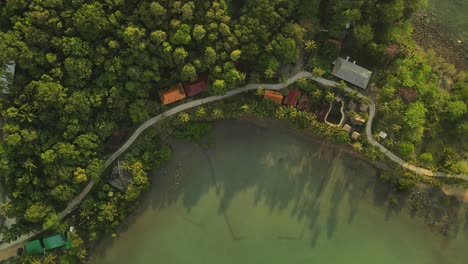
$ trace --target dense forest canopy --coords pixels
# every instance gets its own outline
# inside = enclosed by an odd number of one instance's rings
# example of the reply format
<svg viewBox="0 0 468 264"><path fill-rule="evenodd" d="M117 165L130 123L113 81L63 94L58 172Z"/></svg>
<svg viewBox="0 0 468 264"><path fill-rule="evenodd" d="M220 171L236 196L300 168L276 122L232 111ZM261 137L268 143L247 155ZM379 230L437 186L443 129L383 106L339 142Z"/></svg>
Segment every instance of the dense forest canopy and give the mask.
<svg viewBox="0 0 468 264"><path fill-rule="evenodd" d="M158 90L176 82L196 79L199 74L209 72L212 94L222 94L244 82L248 78L274 77L281 64L294 62L303 43L305 30L294 21L294 13L298 6L298 1L266 0L231 3L223 1L178 1L168 0L152 1L12 0L0 2L0 65L12 60L16 62L16 76L9 95L2 105L5 139L0 148L0 167L11 200L3 206L6 214L21 219L19 223L5 232L4 240L9 240L27 230L50 226L59 211L92 179L98 182L103 158L107 153L102 146L114 131L129 129L146 120L160 109L156 96ZM96 216L101 223L113 222L107 228L118 225L117 201L104 199L98 207L104 216ZM138 197L140 184L128 189L125 197ZM148 150L156 158L166 156L167 150ZM143 167L128 165L138 171ZM81 207L87 208L88 201Z"/></svg>
<svg viewBox="0 0 468 264"><path fill-rule="evenodd" d="M201 73L209 73L210 94L222 94L246 82L277 81L281 76L280 66L295 63L300 55L306 58L306 66L312 66L314 74L321 75L329 71L331 60L339 54L329 50L322 40L330 38L346 42L345 51L349 54L363 59L365 66L377 68L388 65L387 51L390 44L396 44L404 48L412 46L412 27L407 19L417 10L425 6L426 0L194 0L155 0L8 0L0 2L0 66L12 60L16 62L16 75L9 94L1 102L5 138L0 147L0 171L11 200L2 207L8 216L16 216L21 220L10 229L2 231L6 242L29 230L54 227L62 230L67 226L56 222L58 212L92 179L99 182L104 157L109 154L103 146L114 131L131 129L164 109L158 102L157 91L180 81L195 81ZM434 135L436 125L443 121L460 133L466 132L466 120L459 127L455 123L466 119L467 88L466 77L458 77L453 97L447 92L438 90L436 77L427 59L414 55L398 59L391 66L392 72L383 75L386 83L379 98L384 101L396 101L387 108L378 110L405 115L389 115L388 120L402 120L411 133L401 134L407 147L422 140L425 125L432 125ZM149 184L146 174L156 163L170 156L170 149L160 145L155 135L148 135L132 152L125 166L134 176L133 184L122 194L114 194L108 185L101 183L96 194L81 205L78 222L86 222L86 239L94 239L102 232L114 229L130 210L132 203ZM399 85L418 90L418 100L404 104L398 96ZM426 121L429 111L438 113ZM407 49L405 54L411 54L411 49Z"/></svg>

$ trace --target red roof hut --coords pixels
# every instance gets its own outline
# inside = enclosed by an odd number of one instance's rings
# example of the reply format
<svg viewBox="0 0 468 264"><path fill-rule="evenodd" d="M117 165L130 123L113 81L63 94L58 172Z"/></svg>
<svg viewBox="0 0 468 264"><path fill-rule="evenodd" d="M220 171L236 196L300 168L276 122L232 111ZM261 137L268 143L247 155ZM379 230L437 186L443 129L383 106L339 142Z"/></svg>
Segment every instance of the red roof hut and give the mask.
<svg viewBox="0 0 468 264"><path fill-rule="evenodd" d="M208 87L208 75L206 74L202 75L201 75L197 81L193 82L184 82L182 83L186 94L188 96L192 96L197 94L207 89Z"/></svg>
<svg viewBox="0 0 468 264"><path fill-rule="evenodd" d="M274 91L269 90L265 90L264 95L264 99L272 101L278 104L281 104L283 100L283 95L281 93Z"/></svg>
<svg viewBox="0 0 468 264"><path fill-rule="evenodd" d="M291 90L290 90L283 103L283 104L293 106L291 107L296 107L298 98L300 95L300 91L297 89L293 89Z"/></svg>
<svg viewBox="0 0 468 264"><path fill-rule="evenodd" d="M186 97L186 96L183 89L181 84L177 83L170 87L162 90L160 90L158 92L163 106L177 101L182 99Z"/></svg>

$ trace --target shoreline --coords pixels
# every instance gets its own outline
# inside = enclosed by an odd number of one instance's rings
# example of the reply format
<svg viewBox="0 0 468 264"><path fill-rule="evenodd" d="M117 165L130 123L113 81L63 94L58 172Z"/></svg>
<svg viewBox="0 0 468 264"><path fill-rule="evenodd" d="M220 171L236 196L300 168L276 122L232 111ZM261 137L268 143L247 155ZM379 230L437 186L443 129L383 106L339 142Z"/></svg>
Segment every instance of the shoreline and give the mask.
<svg viewBox="0 0 468 264"><path fill-rule="evenodd" d="M434 50L437 54L443 58L449 63L454 65L458 70L463 71L468 70L468 56L466 55L468 51L468 44L462 39L463 43L457 43L457 40L455 40L456 34L445 31L445 27L438 22L431 13L425 12L426 13L414 15L411 21L414 29L413 34L413 38L417 44L426 50L430 49Z"/></svg>
<svg viewBox="0 0 468 264"><path fill-rule="evenodd" d="M134 224L136 219L150 206L154 208L159 208L163 202L165 195L161 188L164 188L165 174L155 174L156 171L162 172L163 170L170 171L176 170L180 159L188 153L196 149L203 148L203 145L191 142L188 144L184 143L181 145L186 147L187 153L174 149L174 156L168 161L162 164L161 167L155 169L151 177L152 184L151 189L143 195L131 214L126 218L116 230L117 237L113 238L111 234L107 234L98 240L92 243L90 247L90 260L97 260L114 241L120 239L120 234L128 230L131 225ZM322 148L324 139L310 131L302 131L296 128L284 121L272 119L265 119L248 116L233 119L251 124L264 128L278 129L282 132L291 133L296 136L318 143L318 147ZM328 142L326 149L329 155L335 155L340 152L350 154L354 157L360 157L359 153L351 150L345 146L341 146ZM401 207L405 207L410 210L411 206L407 201L408 199L401 199L403 196L409 197L409 194L401 194L402 197L398 198L403 201L398 205L393 205L388 201L387 206L393 207L396 210ZM384 187L382 194L385 201L389 194L393 195L394 191L390 185L382 182L378 179L375 180ZM430 230L440 235L441 239L450 239L450 234L442 234L442 232L437 232L437 226L433 223L425 223ZM165 141L173 146L178 144L169 136ZM364 158L360 159L371 166L376 167ZM230 120L223 120L220 122L230 122ZM452 226L448 222L447 226ZM203 138L206 140L207 136Z"/></svg>
<svg viewBox="0 0 468 264"><path fill-rule="evenodd" d="M305 138L316 142L329 147L331 146L337 152L341 153L345 153L358 158L370 165L374 167L378 170L388 170L391 168L386 164L385 160L380 160L374 164L367 159L360 153L354 150L350 144L338 145L324 138L316 133L311 129L300 129L295 127L286 121L273 118L260 118L253 115L245 115L236 119L241 121L248 122L264 127L277 128L283 129L283 130L300 136Z"/></svg>
<svg viewBox="0 0 468 264"><path fill-rule="evenodd" d="M379 159L376 163L372 163L359 152L353 149L351 145L347 144L342 145L338 145L325 139L310 129L302 130L294 127L286 121L279 120L272 118L260 118L253 115L245 115L237 119L245 122L249 122L264 127L276 128L280 127L284 130L314 141L323 145L325 143L327 147L331 146L337 153L345 153L361 160L380 171L388 171L392 170L387 159ZM463 203L468 204L468 190L458 186L450 185L445 185L438 188L448 197L454 197ZM425 183L418 183L421 189L436 187ZM284 127L280 126L284 125Z"/></svg>

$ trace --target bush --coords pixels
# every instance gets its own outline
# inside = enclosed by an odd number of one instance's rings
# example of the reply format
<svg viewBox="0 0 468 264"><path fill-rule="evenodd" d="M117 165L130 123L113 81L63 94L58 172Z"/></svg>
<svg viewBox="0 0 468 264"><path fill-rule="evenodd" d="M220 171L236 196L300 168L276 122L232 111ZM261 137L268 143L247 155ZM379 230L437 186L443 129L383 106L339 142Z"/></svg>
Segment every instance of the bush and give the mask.
<svg viewBox="0 0 468 264"><path fill-rule="evenodd" d="M432 163L433 159L432 154L430 153L424 153L419 156L420 161L425 164L429 164Z"/></svg>
<svg viewBox="0 0 468 264"><path fill-rule="evenodd" d="M399 179L398 184L398 189L401 191L405 191L410 189L415 185L416 181L414 179L406 177L403 177Z"/></svg>
<svg viewBox="0 0 468 264"><path fill-rule="evenodd" d="M414 154L414 146L412 143L408 142L401 142L399 146L399 152L402 156L403 159L412 159Z"/></svg>
<svg viewBox="0 0 468 264"><path fill-rule="evenodd" d="M350 141L350 138L348 132L345 131L340 129L336 129L333 133L333 141L338 144L344 144Z"/></svg>
<svg viewBox="0 0 468 264"><path fill-rule="evenodd" d="M200 141L203 136L212 130L212 124L210 123L202 122L200 123L190 123L185 126L182 128L174 132L174 136L178 139L185 141Z"/></svg>
<svg viewBox="0 0 468 264"><path fill-rule="evenodd" d="M391 182L391 176L390 174L386 172L382 172L379 176L380 180L385 183L387 183Z"/></svg>

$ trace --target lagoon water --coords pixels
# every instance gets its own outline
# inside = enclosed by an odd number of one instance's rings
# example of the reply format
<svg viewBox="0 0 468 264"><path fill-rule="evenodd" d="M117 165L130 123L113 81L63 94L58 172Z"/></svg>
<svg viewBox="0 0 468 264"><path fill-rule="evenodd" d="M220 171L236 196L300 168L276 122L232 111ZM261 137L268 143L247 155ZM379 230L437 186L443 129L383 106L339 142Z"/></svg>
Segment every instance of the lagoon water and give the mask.
<svg viewBox="0 0 468 264"><path fill-rule="evenodd" d="M116 238L101 243L96 249L91 263L108 264L148 264L152 263L171 264L258 264L262 263L279 264L289 263L406 264L459 264L468 262L468 224L465 219L455 235L449 239L436 236L420 218L411 215L407 208L394 208L388 204L388 188L377 181L375 169L363 161L319 141L313 141L287 130L237 121L224 121L216 124L213 133L209 136L215 144L208 148L192 143L174 142L174 158L154 173L153 186L139 209L127 222Z"/></svg>

